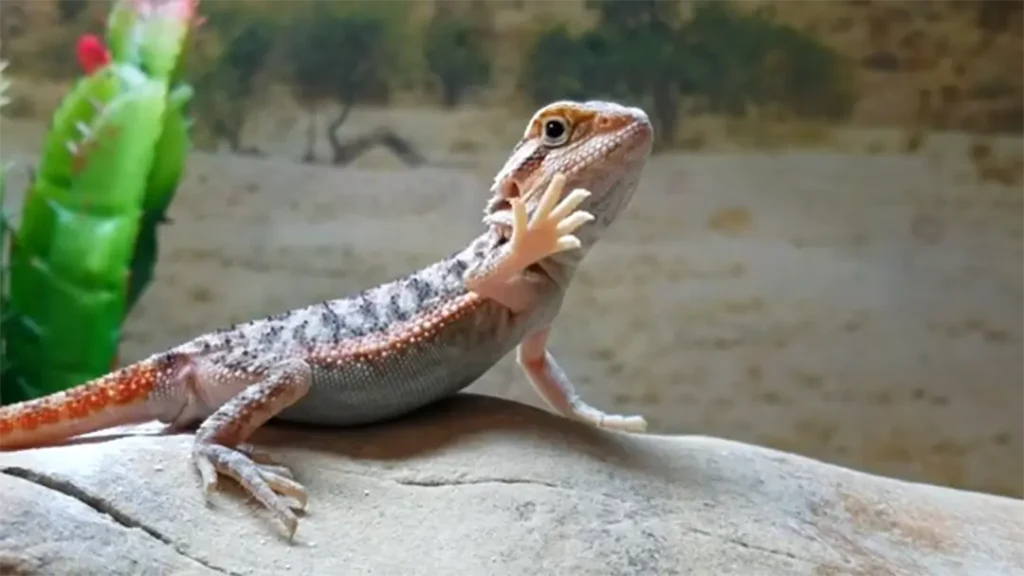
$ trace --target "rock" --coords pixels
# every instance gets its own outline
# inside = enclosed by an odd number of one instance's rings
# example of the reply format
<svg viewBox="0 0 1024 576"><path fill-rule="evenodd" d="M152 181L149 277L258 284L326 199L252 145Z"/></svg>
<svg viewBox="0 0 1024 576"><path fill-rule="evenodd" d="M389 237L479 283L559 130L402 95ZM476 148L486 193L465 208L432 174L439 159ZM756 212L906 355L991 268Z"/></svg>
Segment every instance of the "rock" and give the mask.
<svg viewBox="0 0 1024 576"><path fill-rule="evenodd" d="M310 491L309 512L301 521L294 545L287 542L265 513L225 480L206 506L189 459L190 435L145 434L149 426L60 447L0 454L3 523L0 527L0 573L62 575L224 575L448 574L797 575L1024 575L1024 503L1018 500L878 477L793 455L715 438L616 434L592 429L531 408L495 398L466 394L390 424L338 431L268 425L253 439L290 467Z"/></svg>

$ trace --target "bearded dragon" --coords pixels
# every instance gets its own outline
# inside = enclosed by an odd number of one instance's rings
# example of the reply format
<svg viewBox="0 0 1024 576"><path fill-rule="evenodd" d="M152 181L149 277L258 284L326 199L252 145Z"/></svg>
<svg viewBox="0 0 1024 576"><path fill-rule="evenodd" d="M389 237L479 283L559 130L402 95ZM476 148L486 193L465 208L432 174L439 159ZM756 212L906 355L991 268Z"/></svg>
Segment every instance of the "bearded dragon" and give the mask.
<svg viewBox="0 0 1024 576"><path fill-rule="evenodd" d="M45 446L83 433L157 419L176 431L198 424L191 455L206 496L212 493L221 474L233 478L282 523L290 540L298 525L294 511L305 508L308 493L289 471L247 440L268 419L332 426L356 425L393 419L463 390L515 348L517 361L540 396L560 415L606 429L641 432L647 428L643 417L608 414L583 401L546 346L550 329L578 265L632 198L652 146L653 128L641 109L608 102L558 101L538 110L491 186L492 197L484 209L484 231L461 250L407 276L340 299L326 301L205 334L76 387L44 397L0 408L0 451Z"/></svg>

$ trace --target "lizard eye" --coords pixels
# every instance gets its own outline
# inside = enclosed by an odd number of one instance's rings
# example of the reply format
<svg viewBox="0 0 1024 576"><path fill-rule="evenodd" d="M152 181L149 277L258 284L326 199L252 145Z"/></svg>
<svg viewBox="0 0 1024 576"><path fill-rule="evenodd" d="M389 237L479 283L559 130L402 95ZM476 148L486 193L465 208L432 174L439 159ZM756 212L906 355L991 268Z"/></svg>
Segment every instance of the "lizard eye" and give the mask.
<svg viewBox="0 0 1024 576"><path fill-rule="evenodd" d="M543 129L543 137L545 145L554 147L563 145L568 140L569 132L568 124L566 120L559 118L548 119L544 124Z"/></svg>

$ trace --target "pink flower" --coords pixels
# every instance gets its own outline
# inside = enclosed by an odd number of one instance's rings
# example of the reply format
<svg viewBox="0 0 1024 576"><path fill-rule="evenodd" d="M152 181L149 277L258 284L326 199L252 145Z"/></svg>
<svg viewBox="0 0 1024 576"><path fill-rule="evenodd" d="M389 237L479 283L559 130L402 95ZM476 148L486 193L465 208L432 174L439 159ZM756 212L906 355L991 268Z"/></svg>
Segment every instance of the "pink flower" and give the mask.
<svg viewBox="0 0 1024 576"><path fill-rule="evenodd" d="M76 49L77 57L82 68L86 74L90 74L110 62L111 58L111 54L102 41L98 36L91 34L87 34L80 37Z"/></svg>

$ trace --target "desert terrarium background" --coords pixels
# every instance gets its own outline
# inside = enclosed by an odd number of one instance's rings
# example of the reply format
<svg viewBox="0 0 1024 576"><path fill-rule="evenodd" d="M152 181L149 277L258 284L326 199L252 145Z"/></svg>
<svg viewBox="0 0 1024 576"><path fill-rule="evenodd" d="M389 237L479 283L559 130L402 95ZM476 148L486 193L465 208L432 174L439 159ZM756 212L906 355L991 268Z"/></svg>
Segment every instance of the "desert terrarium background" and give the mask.
<svg viewBox="0 0 1024 576"><path fill-rule="evenodd" d="M609 97L643 106L655 120L659 144L631 207L579 272L554 331L553 349L591 402L610 411L643 413L657 432L717 435L789 450L871 472L1020 497L1024 488L1024 368L1022 364L1022 134L1024 130L1021 3L1000 1L664 2L625 1L293 2L207 1L190 68L195 148L162 227L155 276L125 324L118 361L127 362L222 325L344 295L404 273L455 250L476 232L491 178L536 106L556 98ZM81 69L75 46L83 33L102 34L108 2L7 0L0 4L0 40L11 101L2 109L2 157L12 163L6 205L15 222L52 113ZM541 405L509 358L470 389Z"/></svg>

